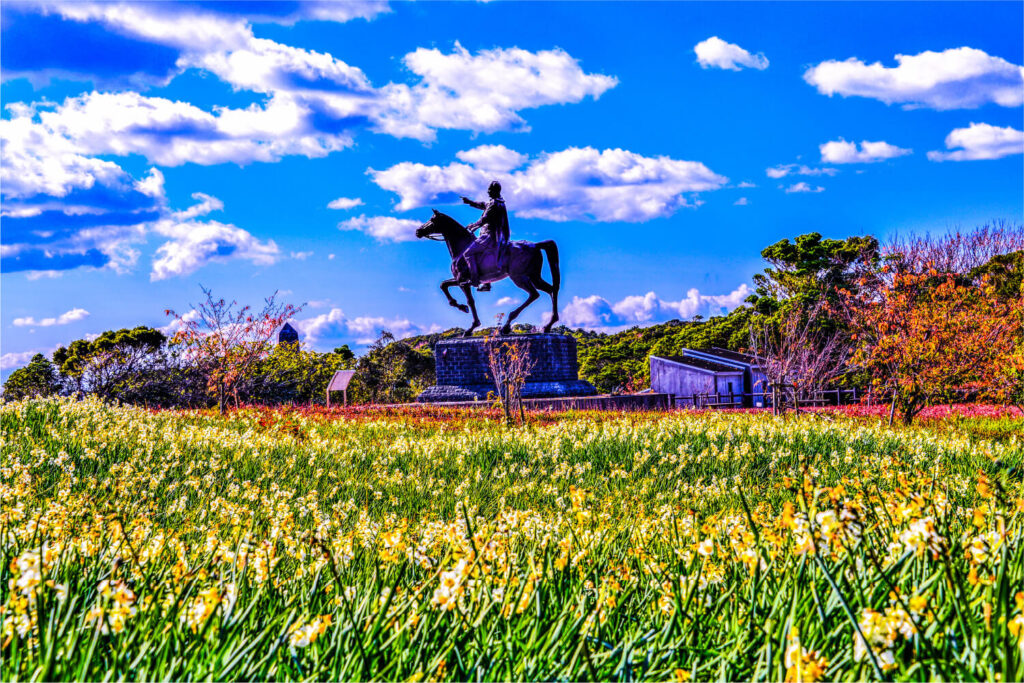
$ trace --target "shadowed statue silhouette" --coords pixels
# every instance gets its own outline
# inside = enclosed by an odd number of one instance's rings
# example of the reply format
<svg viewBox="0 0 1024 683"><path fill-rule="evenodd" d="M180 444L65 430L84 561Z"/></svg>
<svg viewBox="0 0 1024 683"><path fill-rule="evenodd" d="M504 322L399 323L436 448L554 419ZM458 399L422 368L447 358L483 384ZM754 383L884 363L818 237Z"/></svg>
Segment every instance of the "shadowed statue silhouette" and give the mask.
<svg viewBox="0 0 1024 683"><path fill-rule="evenodd" d="M472 271L463 255L475 242L473 234L468 229L446 214L433 210L433 217L416 230L416 237L444 240L452 258L451 270L453 277L439 284L450 305L473 315L472 324L463 335L468 337L480 324L471 288L479 282L486 283L494 282L508 277L520 288L527 292L527 298L521 305L510 312L501 330L501 334L510 334L512 323L524 309L539 297L538 290L550 294L552 302L552 314L543 331L548 332L559 319L557 299L560 282L558 251L554 241L548 240L536 243L525 241L512 241L507 243L507 257L498 250L476 254L475 261L476 271ZM466 296L467 304L462 304L455 300L449 291L452 286L459 286ZM550 284L542 278L543 255L546 253L552 279Z"/></svg>

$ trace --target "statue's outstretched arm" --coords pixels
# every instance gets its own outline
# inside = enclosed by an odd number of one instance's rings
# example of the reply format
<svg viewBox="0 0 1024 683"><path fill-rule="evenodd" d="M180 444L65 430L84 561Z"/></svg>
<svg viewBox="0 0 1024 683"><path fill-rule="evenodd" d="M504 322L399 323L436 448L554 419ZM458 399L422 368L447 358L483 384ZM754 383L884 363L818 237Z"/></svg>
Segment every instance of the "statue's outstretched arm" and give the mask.
<svg viewBox="0 0 1024 683"><path fill-rule="evenodd" d="M486 204L482 202L475 201L462 195L461 199L464 203L469 205L477 209L482 210L485 208Z"/></svg>

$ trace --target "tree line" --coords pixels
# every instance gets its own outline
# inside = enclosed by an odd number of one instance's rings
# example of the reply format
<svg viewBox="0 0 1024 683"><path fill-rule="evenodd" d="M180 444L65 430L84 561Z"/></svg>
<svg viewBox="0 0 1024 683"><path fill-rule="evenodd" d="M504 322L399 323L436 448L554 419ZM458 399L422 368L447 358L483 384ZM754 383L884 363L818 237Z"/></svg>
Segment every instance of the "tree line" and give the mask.
<svg viewBox="0 0 1024 683"><path fill-rule="evenodd" d="M810 390L852 385L892 401L892 410L908 422L930 402L985 399L1024 407L1024 226L1000 222L964 232L896 239L883 245L870 235L827 240L817 231L774 243L760 252L767 266L753 278L754 291L746 304L725 315L669 322L608 333L560 327L555 330L577 338L581 375L604 393L637 391L649 386L649 355L679 355L683 349L718 347L754 353L773 383ZM26 367L14 371L4 385L5 401L34 396L94 394L106 399L153 407L226 407L248 404L323 404L327 384L337 369L356 369L348 394L353 403L404 403L434 383L433 346L441 339L462 334L461 328L399 340L386 331L358 358L347 345L322 353L295 343L275 344L276 329L302 310L268 297L259 311L227 301L203 288L204 301L183 316L167 310L172 322L167 332L145 326L111 331L58 348L49 359L38 353ZM516 325L517 332L531 331L528 325Z"/></svg>

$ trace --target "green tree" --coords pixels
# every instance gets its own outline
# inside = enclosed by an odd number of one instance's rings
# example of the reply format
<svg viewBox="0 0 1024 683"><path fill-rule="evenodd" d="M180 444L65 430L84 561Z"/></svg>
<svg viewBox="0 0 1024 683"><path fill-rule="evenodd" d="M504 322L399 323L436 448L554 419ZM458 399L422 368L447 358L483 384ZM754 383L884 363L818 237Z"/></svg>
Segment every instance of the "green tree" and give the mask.
<svg viewBox="0 0 1024 683"><path fill-rule="evenodd" d="M44 397L57 393L60 387L56 370L52 363L42 354L37 353L32 358L27 366L13 371L3 386L3 399L8 400L19 400L27 398Z"/></svg>
<svg viewBox="0 0 1024 683"><path fill-rule="evenodd" d="M143 325L134 328L106 331L93 340L79 339L66 346L59 347L54 353L53 358L61 377L71 390L93 393L103 398L114 398L127 391L139 392L138 384L150 372L161 366L165 359L162 352L167 342L166 336L158 330Z"/></svg>
<svg viewBox="0 0 1024 683"><path fill-rule="evenodd" d="M824 239L820 233L813 232L796 237L792 242L786 238L762 250L761 255L770 265L753 277L756 292L748 298L757 313L771 315L788 302L796 305L805 310L834 308L840 301L839 291L855 292L862 277L873 270L879 261L879 243L873 236L853 236L842 240Z"/></svg>
<svg viewBox="0 0 1024 683"><path fill-rule="evenodd" d="M397 340L389 331L383 331L365 355L359 358L355 366L356 372L348 392L354 402L385 403L401 403L410 401L418 394L434 383L435 377L434 359L431 345L419 339L407 340Z"/></svg>
<svg viewBox="0 0 1024 683"><path fill-rule="evenodd" d="M268 356L257 362L240 391L244 400L251 403L277 404L281 403L314 404L324 403L327 386L336 371L354 367L356 362L355 355L346 345L328 353L322 353L302 348L297 344L278 344Z"/></svg>

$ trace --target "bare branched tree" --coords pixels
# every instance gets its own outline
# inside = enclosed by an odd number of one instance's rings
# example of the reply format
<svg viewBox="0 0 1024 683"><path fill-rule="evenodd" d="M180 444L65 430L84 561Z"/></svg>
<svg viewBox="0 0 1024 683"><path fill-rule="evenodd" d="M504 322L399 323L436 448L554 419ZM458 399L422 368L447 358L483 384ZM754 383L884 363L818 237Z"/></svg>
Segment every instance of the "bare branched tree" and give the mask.
<svg viewBox="0 0 1024 683"><path fill-rule="evenodd" d="M896 237L883 247L883 255L892 264L894 272L901 273L921 274L933 271L940 273L966 274L990 261L995 256L1024 250L1024 225L1000 220L966 232L955 230L945 235L913 234L906 237Z"/></svg>
<svg viewBox="0 0 1024 683"><path fill-rule="evenodd" d="M528 340L520 337L503 337L499 335L500 321L486 338L485 347L488 354L489 367L504 413L506 424L511 425L517 421L521 425L525 420L525 413L522 402L522 388L535 364L530 357Z"/></svg>
<svg viewBox="0 0 1024 683"><path fill-rule="evenodd" d="M756 358L770 385L779 389L772 411L784 410L788 401L799 410L799 397L812 395L824 389L845 374L853 346L847 336L837 331L828 331L819 324L819 305L806 312L794 306L772 317L760 316L750 326L750 351Z"/></svg>
<svg viewBox="0 0 1024 683"><path fill-rule="evenodd" d="M212 291L200 285L206 300L195 307L188 313L181 315L167 309L166 314L174 319L174 325L178 328L172 342L184 348L185 356L204 372L207 378L208 391L217 398L219 411L224 413L227 397L232 395L238 407L238 387L255 363L266 356L273 347L273 335L286 321L300 311L301 307L276 303L276 292L265 300L263 308L257 313L248 306L241 306L235 301L214 298Z"/></svg>

